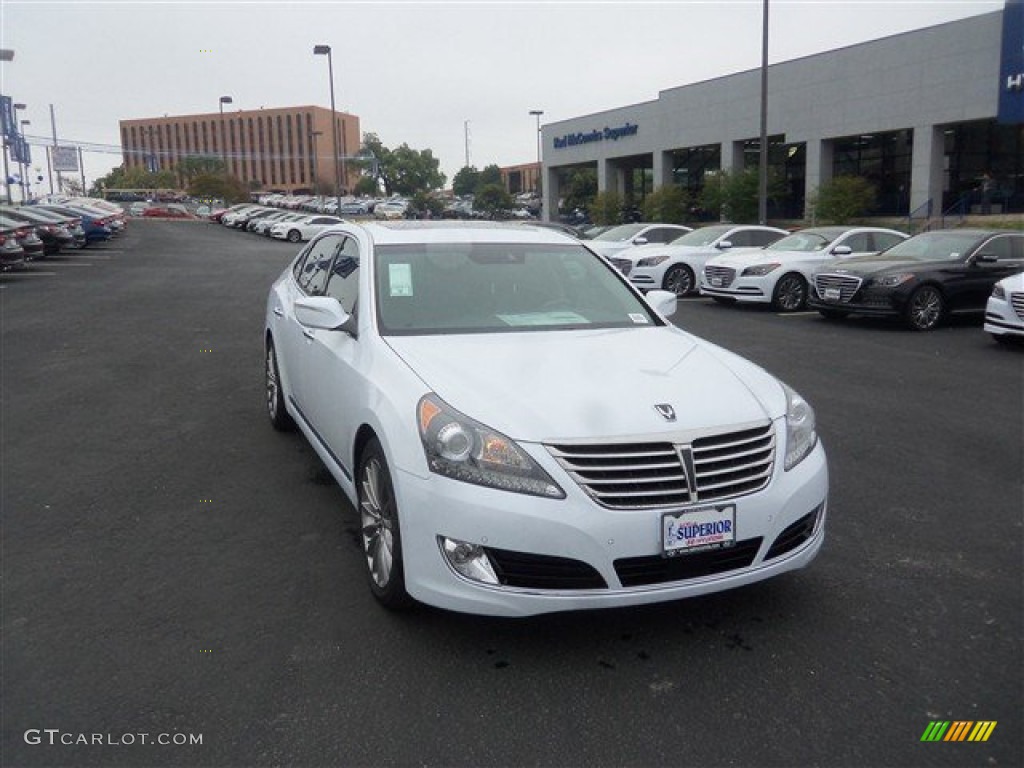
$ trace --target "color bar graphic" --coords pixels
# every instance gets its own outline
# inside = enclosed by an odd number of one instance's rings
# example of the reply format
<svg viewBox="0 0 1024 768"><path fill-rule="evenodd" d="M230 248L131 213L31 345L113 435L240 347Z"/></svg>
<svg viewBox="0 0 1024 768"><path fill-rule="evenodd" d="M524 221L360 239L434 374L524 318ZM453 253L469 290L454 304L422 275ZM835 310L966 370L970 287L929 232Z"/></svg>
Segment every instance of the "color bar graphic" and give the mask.
<svg viewBox="0 0 1024 768"><path fill-rule="evenodd" d="M970 741L975 742L984 742L988 740L997 725L997 721L931 721L922 735L920 741L925 742L935 742L939 741L954 742Z"/></svg>

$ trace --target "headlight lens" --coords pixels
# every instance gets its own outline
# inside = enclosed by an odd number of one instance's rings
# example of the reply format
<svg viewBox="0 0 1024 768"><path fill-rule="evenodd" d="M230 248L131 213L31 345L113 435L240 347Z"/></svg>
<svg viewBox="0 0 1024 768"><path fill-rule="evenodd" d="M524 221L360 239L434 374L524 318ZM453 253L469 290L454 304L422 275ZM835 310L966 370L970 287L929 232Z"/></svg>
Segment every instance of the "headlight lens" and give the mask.
<svg viewBox="0 0 1024 768"><path fill-rule="evenodd" d="M778 268L781 264L777 263L767 263L749 267L744 269L741 274L741 276L762 276L768 274Z"/></svg>
<svg viewBox="0 0 1024 768"><path fill-rule="evenodd" d="M657 256L644 257L637 262L637 266L646 267L651 267L659 265L669 258L667 255L659 255Z"/></svg>
<svg viewBox="0 0 1024 768"><path fill-rule="evenodd" d="M876 284L882 287L895 287L913 279L916 276L912 273L901 273L897 274L887 275L877 279Z"/></svg>
<svg viewBox="0 0 1024 768"><path fill-rule="evenodd" d="M1001 284L997 283L993 286L992 297L999 299L1005 299L1005 291Z"/></svg>
<svg viewBox="0 0 1024 768"><path fill-rule="evenodd" d="M545 471L510 438L462 414L449 406L434 394L429 394L420 399L417 409L417 422L429 469L435 473L460 481L513 492L558 499L565 498L565 493Z"/></svg>
<svg viewBox="0 0 1024 768"><path fill-rule="evenodd" d="M795 391L783 384L787 399L786 420L786 450L783 468L787 471L794 467L808 455L817 443L816 423L814 411L808 403Z"/></svg>

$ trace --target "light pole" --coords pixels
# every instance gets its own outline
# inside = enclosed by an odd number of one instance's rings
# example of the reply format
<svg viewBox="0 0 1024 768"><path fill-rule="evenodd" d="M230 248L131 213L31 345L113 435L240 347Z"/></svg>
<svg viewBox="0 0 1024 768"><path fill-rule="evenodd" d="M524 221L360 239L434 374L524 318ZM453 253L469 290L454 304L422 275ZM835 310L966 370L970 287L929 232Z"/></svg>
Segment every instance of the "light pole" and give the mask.
<svg viewBox="0 0 1024 768"><path fill-rule="evenodd" d="M528 113L536 118L537 162L537 169L534 186L534 192L537 192L541 175L541 138L540 117L545 113L541 110L532 110Z"/></svg>
<svg viewBox="0 0 1024 768"><path fill-rule="evenodd" d="M10 181L8 159L8 143L7 136L3 136L4 183L6 191L7 203L12 204L10 188ZM0 61L13 61L15 53L13 49L0 49Z"/></svg>
<svg viewBox="0 0 1024 768"><path fill-rule="evenodd" d="M28 145L24 138L24 126L30 125L32 121L26 120L21 120L20 125L22 128L21 134L23 143L20 149L22 157L21 174L22 198L23 202L27 201L29 184L27 176L29 172L29 164L30 160L27 153L27 149Z"/></svg>
<svg viewBox="0 0 1024 768"><path fill-rule="evenodd" d="M761 84L760 101L760 127L758 211L759 222L762 226L767 224L768 140L767 136L768 62L769 12L769 0L763 0L762 37Z"/></svg>
<svg viewBox="0 0 1024 768"><path fill-rule="evenodd" d="M230 96L222 96L219 98L220 120L220 125L222 157L225 165L225 172L228 172L227 163L227 151L224 124L224 104L233 104L233 98Z"/></svg>
<svg viewBox="0 0 1024 768"><path fill-rule="evenodd" d="M318 162L317 137L322 135L322 131L310 131L309 134L312 152L312 188L313 194L319 197L318 184Z"/></svg>
<svg viewBox="0 0 1024 768"><path fill-rule="evenodd" d="M339 149L334 89L332 51L330 45L316 45L313 50L314 55L326 55L328 60L331 109L331 123L334 158L336 208L336 214L340 215L341 205L341 171L339 163Z"/></svg>

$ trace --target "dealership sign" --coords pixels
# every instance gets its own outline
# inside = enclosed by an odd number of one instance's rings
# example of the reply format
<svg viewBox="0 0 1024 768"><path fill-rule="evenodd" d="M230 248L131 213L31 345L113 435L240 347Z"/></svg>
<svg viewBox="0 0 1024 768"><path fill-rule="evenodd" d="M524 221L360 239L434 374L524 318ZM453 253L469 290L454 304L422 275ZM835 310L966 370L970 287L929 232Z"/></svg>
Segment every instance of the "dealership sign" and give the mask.
<svg viewBox="0 0 1024 768"><path fill-rule="evenodd" d="M998 115L998 122L1006 124L1017 124L1024 123L1024 0L1007 0L1003 12L1002 47Z"/></svg>
<svg viewBox="0 0 1024 768"><path fill-rule="evenodd" d="M638 125L627 122L622 126L613 128L606 126L601 130L592 130L588 132L577 132L554 138L554 148L559 149L608 140L615 141L621 138L636 135L638 131Z"/></svg>
<svg viewBox="0 0 1024 768"><path fill-rule="evenodd" d="M78 163L78 148L75 146L56 146L52 148L53 165L53 169L58 172L78 172L79 168Z"/></svg>

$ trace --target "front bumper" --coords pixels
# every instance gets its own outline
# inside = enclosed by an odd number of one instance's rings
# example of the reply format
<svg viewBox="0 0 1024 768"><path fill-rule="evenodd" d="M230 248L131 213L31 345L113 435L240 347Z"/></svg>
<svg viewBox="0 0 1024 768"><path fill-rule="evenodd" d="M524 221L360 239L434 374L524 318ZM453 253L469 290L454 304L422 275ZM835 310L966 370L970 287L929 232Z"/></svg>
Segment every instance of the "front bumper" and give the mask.
<svg viewBox="0 0 1024 768"><path fill-rule="evenodd" d="M781 452L770 483L759 492L729 500L669 509L624 510L604 508L592 501L541 447L529 446L531 454L568 494L564 500L552 500L484 488L434 475L424 476L400 470L393 474L401 521L406 589L418 601L452 610L489 615L520 616L561 611L617 607L670 601L744 586L809 564L822 546L827 508L828 476L824 449L820 444L790 472L783 472ZM662 558L661 521L664 512L735 503L736 545L730 548L672 558ZM459 575L443 556L439 536L483 546L507 581L499 585L484 584Z"/></svg>
<svg viewBox="0 0 1024 768"><path fill-rule="evenodd" d="M726 297L741 301L760 303L771 303L775 280L764 277L757 277L741 276L737 277L727 286L713 286L709 284L702 272L699 285L699 291L701 295Z"/></svg>
<svg viewBox="0 0 1024 768"><path fill-rule="evenodd" d="M661 288L667 268L660 265L655 267L639 266L634 266L630 272L628 278L633 285L644 292Z"/></svg>
<svg viewBox="0 0 1024 768"><path fill-rule="evenodd" d="M1011 304L1005 300L991 297L986 304L984 323L984 331L994 335L1003 336L1001 335L1024 337L1024 319L1018 315Z"/></svg>

